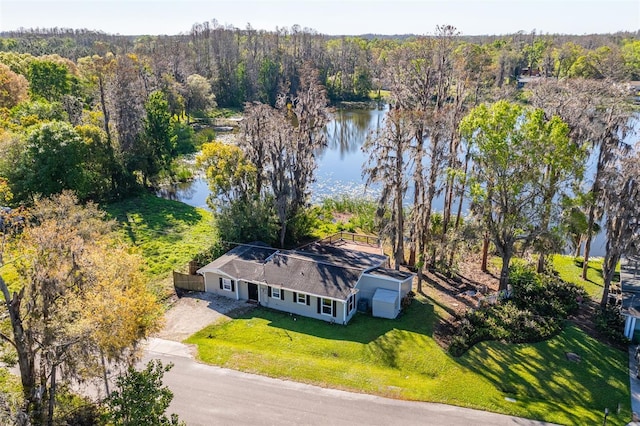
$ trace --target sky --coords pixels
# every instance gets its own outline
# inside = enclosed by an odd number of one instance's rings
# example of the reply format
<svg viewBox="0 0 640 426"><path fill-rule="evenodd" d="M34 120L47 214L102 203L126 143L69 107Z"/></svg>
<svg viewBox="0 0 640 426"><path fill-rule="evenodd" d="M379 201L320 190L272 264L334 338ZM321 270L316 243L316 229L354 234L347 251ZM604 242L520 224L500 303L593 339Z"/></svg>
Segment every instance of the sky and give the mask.
<svg viewBox="0 0 640 426"><path fill-rule="evenodd" d="M218 24L244 28L250 23L253 28L268 30L296 25L330 35L388 34L433 34L437 25L454 25L463 35L502 34L535 31L540 34L585 34L640 30L640 0L603 0L595 1L563 0L353 0L201 0L0 0L0 31L8 31L20 28L65 28L97 30L112 34L133 35L150 35L188 33L194 23L217 20Z"/></svg>

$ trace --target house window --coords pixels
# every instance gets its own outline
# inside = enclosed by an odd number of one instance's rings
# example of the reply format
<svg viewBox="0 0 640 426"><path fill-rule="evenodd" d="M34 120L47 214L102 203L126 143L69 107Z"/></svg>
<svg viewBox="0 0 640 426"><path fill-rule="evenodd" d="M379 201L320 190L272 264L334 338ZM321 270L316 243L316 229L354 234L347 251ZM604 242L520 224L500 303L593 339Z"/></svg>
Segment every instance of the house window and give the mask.
<svg viewBox="0 0 640 426"><path fill-rule="evenodd" d="M277 299L284 300L284 290L278 287L273 287L269 286L268 289L268 296L272 298Z"/></svg>
<svg viewBox="0 0 640 426"><path fill-rule="evenodd" d="M350 313L354 310L355 306L355 294L353 294L349 297L348 302L348 312Z"/></svg>
<svg viewBox="0 0 640 426"><path fill-rule="evenodd" d="M329 299L322 298L321 305L321 313L324 315L333 315L333 304L331 300Z"/></svg>
<svg viewBox="0 0 640 426"><path fill-rule="evenodd" d="M222 281L222 286L223 290L228 291L233 291L232 282L233 281L227 278L223 278Z"/></svg>
<svg viewBox="0 0 640 426"><path fill-rule="evenodd" d="M307 305L309 296L305 294L296 293L296 302L299 304L303 304Z"/></svg>
<svg viewBox="0 0 640 426"><path fill-rule="evenodd" d="M271 297L276 299L280 299L281 297L281 290L282 289L273 287L271 291Z"/></svg>

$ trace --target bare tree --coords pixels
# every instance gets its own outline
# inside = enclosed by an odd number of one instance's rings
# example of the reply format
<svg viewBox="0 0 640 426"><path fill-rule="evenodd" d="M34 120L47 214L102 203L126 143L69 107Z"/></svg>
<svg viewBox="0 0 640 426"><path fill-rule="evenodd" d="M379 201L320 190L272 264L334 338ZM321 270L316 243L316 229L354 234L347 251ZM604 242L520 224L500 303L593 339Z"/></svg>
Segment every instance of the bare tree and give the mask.
<svg viewBox="0 0 640 426"><path fill-rule="evenodd" d="M608 164L603 173L606 177L602 189L602 193L606 217L605 226L607 237L605 258L603 264L604 286L601 306L606 307L610 286L617 265L621 258L628 254L637 254L638 247L640 247L640 216L638 209L640 202L640 152L637 145L632 154L626 149L616 155L616 160Z"/></svg>
<svg viewBox="0 0 640 426"><path fill-rule="evenodd" d="M278 119L276 110L268 105L260 103L248 104L245 105L245 117L241 123L241 136L239 140L239 144L247 157L256 167L256 181L255 186L257 196L262 195L264 182L266 178L266 169L268 166L268 158L269 138L272 125Z"/></svg>
<svg viewBox="0 0 640 426"><path fill-rule="evenodd" d="M379 132L370 136L361 149L371 155L363 170L363 174L367 179L367 185L377 184L381 185L381 193L379 198L378 219L383 220L386 213L390 210L391 219L382 231L391 239L394 264L396 269L405 262L404 253L404 243L405 231L403 201L408 185L406 174L407 163L405 158L408 154L411 137L410 123L402 110L392 110L387 115L384 128Z"/></svg>
<svg viewBox="0 0 640 426"><path fill-rule="evenodd" d="M301 72L300 84L295 95L291 100L291 114L293 153L292 164L293 168L292 172L293 204L295 210L304 206L308 199L308 187L312 182L316 167L315 152L326 146L326 140L325 127L329 120L329 111L326 106L328 102L325 88L320 84L318 71L306 63ZM283 110L288 107L281 102L280 106Z"/></svg>
<svg viewBox="0 0 640 426"><path fill-rule="evenodd" d="M280 225L279 242L284 245L288 224L306 205L309 195L309 186L313 181L316 167L315 152L326 145L326 137L324 129L329 117L325 89L319 84L317 71L307 64L302 72L297 92L292 97L282 92L276 104L276 109L264 104L248 105L246 119L242 126L243 130L241 144L248 158L256 167L256 193L261 197L265 182L273 196Z"/></svg>

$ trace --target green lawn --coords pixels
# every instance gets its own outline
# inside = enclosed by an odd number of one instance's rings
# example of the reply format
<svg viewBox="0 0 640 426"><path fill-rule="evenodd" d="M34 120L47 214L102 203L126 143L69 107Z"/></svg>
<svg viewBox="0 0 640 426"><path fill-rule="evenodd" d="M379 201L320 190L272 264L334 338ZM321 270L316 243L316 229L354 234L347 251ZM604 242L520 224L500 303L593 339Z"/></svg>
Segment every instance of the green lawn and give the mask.
<svg viewBox="0 0 640 426"><path fill-rule="evenodd" d="M122 234L127 242L143 256L147 265L147 272L150 277L160 277L175 269L181 269L198 253L212 245L217 236L212 213L206 210L192 207L182 203L164 199L148 193L119 202L104 206L109 215L117 220L120 225Z"/></svg>
<svg viewBox="0 0 640 426"><path fill-rule="evenodd" d="M587 280L582 279L582 266L577 265L574 261L574 257L569 255L561 255L557 254L553 256L553 267L563 281L571 282L584 287L590 297L598 301L600 300L603 290L603 275L602 268L603 258L594 258L590 259L587 275ZM617 278L614 275L614 280Z"/></svg>
<svg viewBox="0 0 640 426"><path fill-rule="evenodd" d="M197 345L200 359L208 363L269 376L404 399L439 402L498 412L564 424L596 424L602 420L602 410L606 407L613 411L620 401L622 408L621 414L610 416L611 423L621 423L630 418L627 364L627 355L590 338L575 327L569 327L557 337L538 344L509 345L496 342L481 343L459 358L450 357L432 338L433 325L437 318L432 305L423 299L417 299L401 318L394 320L379 319L359 314L346 326L333 325L316 320L258 308L233 320L210 326L186 340ZM568 362L564 356L569 350L582 356L581 363Z"/></svg>

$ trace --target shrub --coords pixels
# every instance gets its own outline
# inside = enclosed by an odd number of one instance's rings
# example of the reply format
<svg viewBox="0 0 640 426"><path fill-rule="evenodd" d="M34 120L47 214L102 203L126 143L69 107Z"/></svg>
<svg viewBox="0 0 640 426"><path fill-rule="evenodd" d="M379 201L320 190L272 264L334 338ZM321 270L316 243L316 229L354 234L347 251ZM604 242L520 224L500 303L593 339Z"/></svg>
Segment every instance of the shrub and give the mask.
<svg viewBox="0 0 640 426"><path fill-rule="evenodd" d="M138 371L130 366L125 374L116 379L116 390L111 393L106 401L107 411L104 418L112 424L125 426L142 425L154 425L181 426L185 424L179 421L178 416L174 414L169 415L165 414L173 398L173 393L162 381L164 374L172 368L174 364L163 365L160 360L150 360L142 371Z"/></svg>
<svg viewBox="0 0 640 426"><path fill-rule="evenodd" d="M412 290L408 292L406 296L402 298L401 305L402 309L405 310L410 306L412 302L415 297L415 294Z"/></svg>
<svg viewBox="0 0 640 426"><path fill-rule="evenodd" d="M535 273L529 266L517 265L510 269L510 280L513 290L511 299L497 305L486 306L466 313L460 322L448 350L453 356L458 356L480 341L489 340L501 340L513 343L537 342L548 339L561 331L565 318L579 308L579 301L587 295L583 288L567 283L554 276L548 276Z"/></svg>
<svg viewBox="0 0 640 426"><path fill-rule="evenodd" d="M520 309L528 309L541 316L558 318L562 319L573 313L578 309L580 301L584 299L587 295L585 290L576 284L564 282L558 277L535 273L530 267L519 265L510 268L509 281L513 289L512 300Z"/></svg>
<svg viewBox="0 0 640 426"><path fill-rule="evenodd" d="M619 306L614 306L608 305L603 309L598 310L595 316L595 324L596 330L604 335L613 343L624 346L629 344L630 340L625 336L623 330L624 330L625 320L624 316L621 314Z"/></svg>
<svg viewBox="0 0 640 426"><path fill-rule="evenodd" d="M322 202L322 208L330 217L332 212L346 213L352 215L345 229L349 229L352 232L359 230L366 233L376 233L378 230L375 217L377 205L374 201L364 197L360 198L344 194L329 198L325 198Z"/></svg>

